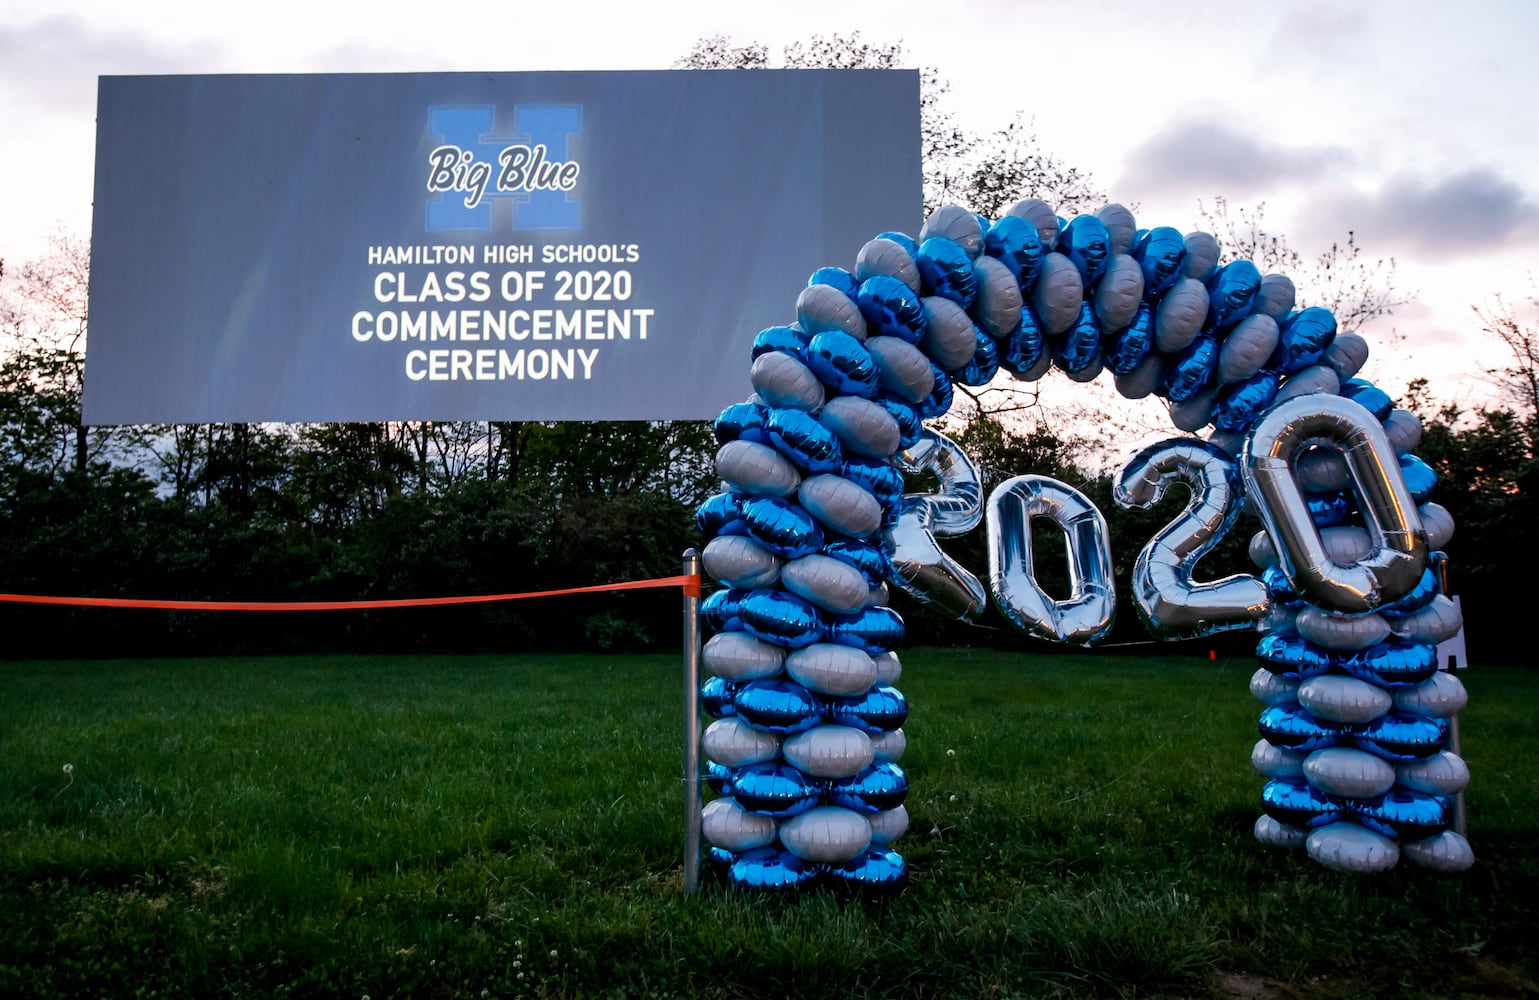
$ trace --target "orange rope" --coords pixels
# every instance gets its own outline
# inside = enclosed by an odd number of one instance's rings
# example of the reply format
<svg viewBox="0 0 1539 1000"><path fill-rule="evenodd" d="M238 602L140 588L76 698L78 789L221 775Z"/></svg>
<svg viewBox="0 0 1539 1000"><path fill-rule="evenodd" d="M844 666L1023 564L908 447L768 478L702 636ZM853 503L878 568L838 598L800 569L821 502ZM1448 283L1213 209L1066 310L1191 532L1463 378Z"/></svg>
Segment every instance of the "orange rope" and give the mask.
<svg viewBox="0 0 1539 1000"><path fill-rule="evenodd" d="M0 594L0 602L31 604L173 610L221 611L287 611L354 610L434 606L510 601L531 598L681 586L686 595L699 598L701 591L700 575L681 575L672 577L557 590L508 594L362 601L303 602L248 602L159 600Z"/></svg>

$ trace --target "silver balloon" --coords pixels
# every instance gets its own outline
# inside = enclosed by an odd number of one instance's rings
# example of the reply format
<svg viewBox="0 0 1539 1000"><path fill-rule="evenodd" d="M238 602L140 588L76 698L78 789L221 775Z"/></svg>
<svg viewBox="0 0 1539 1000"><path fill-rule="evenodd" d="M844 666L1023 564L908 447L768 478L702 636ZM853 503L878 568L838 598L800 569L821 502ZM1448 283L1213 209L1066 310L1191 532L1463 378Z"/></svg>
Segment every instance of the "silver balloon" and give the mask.
<svg viewBox="0 0 1539 1000"><path fill-rule="evenodd" d="M1322 865L1335 870L1357 873L1372 873L1392 869L1399 861L1399 848L1395 842L1354 822L1338 821L1313 830L1307 836L1306 848L1311 858Z"/></svg>
<svg viewBox="0 0 1539 1000"><path fill-rule="evenodd" d="M1288 580L1311 602L1328 609L1352 613L1371 611L1409 594L1420 581L1429 559L1429 541L1380 423L1363 406L1338 396L1317 394L1280 403L1260 419L1247 440L1245 471L1246 491L1259 501L1261 515ZM1323 440L1341 449L1352 477L1357 501L1379 544L1374 552L1349 566L1334 562L1326 552L1290 463L1303 447Z"/></svg>
<svg viewBox="0 0 1539 1000"><path fill-rule="evenodd" d="M1444 550L1453 536L1455 525L1451 514L1439 504L1430 502L1420 505L1418 511L1428 535L1429 546L1434 551Z"/></svg>
<svg viewBox="0 0 1539 1000"><path fill-rule="evenodd" d="M1218 362L1217 376L1220 383L1227 384L1244 381L1261 369L1275 349L1279 338L1279 330L1276 320L1259 312L1243 319L1223 341Z"/></svg>
<svg viewBox="0 0 1539 1000"><path fill-rule="evenodd" d="M901 432L894 418L879 404L857 396L840 396L829 400L822 410L819 420L837 437L845 453L875 458L887 458L897 451Z"/></svg>
<svg viewBox="0 0 1539 1000"><path fill-rule="evenodd" d="M1136 239L1137 225L1132 212L1123 205L1116 203L1110 203L1097 210L1095 214L1107 228L1111 253L1121 255L1129 254Z"/></svg>
<svg viewBox="0 0 1539 1000"><path fill-rule="evenodd" d="M1156 311L1155 330L1155 343L1159 350L1168 354L1179 352L1195 341L1206 319L1209 306L1208 292L1200 280L1188 277L1180 280L1164 295Z"/></svg>
<svg viewBox="0 0 1539 1000"><path fill-rule="evenodd" d="M971 360L977 348L976 328L971 318L960 305L949 299L937 295L925 297L922 301L927 319L925 331L919 345L925 353L943 369L950 371L963 367Z"/></svg>
<svg viewBox="0 0 1539 1000"><path fill-rule="evenodd" d="M974 260L974 269L978 278L978 291L973 313L984 330L996 338L1005 338L1020 321L1023 301L1017 277L999 260L990 255Z"/></svg>
<svg viewBox="0 0 1539 1000"><path fill-rule="evenodd" d="M939 237L948 239L956 243L976 262L983 252L983 235L978 216L969 210L958 205L945 205L936 209L924 222L917 241L922 245L928 238Z"/></svg>
<svg viewBox="0 0 1539 1000"><path fill-rule="evenodd" d="M1035 198L1029 198L1017 202L1008 209L1005 214L1023 219L1036 228L1045 250L1052 251L1056 249L1060 228L1058 218L1054 210L1045 201Z"/></svg>
<svg viewBox="0 0 1539 1000"><path fill-rule="evenodd" d="M1033 291L1032 305L1043 332L1048 335L1057 335L1069 330L1079 317L1084 292L1082 275L1067 256L1056 253L1048 253L1044 257L1037 283Z"/></svg>
<svg viewBox="0 0 1539 1000"><path fill-rule="evenodd" d="M1117 391L1126 398L1141 399L1153 392L1163 382L1165 359L1156 351L1151 351L1131 374L1125 375L1115 375L1114 382Z"/></svg>
<svg viewBox="0 0 1539 1000"><path fill-rule="evenodd" d="M1217 447L1192 439L1169 439L1144 448L1127 460L1115 479L1114 498L1121 507L1147 509L1160 501L1171 482L1182 481L1191 487L1191 499L1181 516L1156 534L1139 553L1132 574L1133 595L1141 617L1154 634L1169 638L1196 637L1234 628L1251 627L1267 614L1271 603L1265 586L1253 575L1233 575L1210 583L1198 584L1191 578L1196 565L1230 529L1244 504L1235 463Z"/></svg>
<svg viewBox="0 0 1539 1000"><path fill-rule="evenodd" d="M1070 486L1047 477L1026 474L1004 482L989 495L987 524L991 589L997 606L1008 621L1033 635L1060 642L1090 644L1104 637L1111 627L1115 603L1108 531L1104 518L1089 499ZM1036 580L1030 521L1035 517L1045 517L1055 522L1065 533L1071 594L1061 601L1050 597Z"/></svg>
<svg viewBox="0 0 1539 1000"><path fill-rule="evenodd" d="M1288 377L1283 383L1274 400L1274 405L1305 395L1320 393L1333 395L1339 392L1340 380L1335 371L1327 365L1319 364L1304 369Z"/></svg>
<svg viewBox="0 0 1539 1000"><path fill-rule="evenodd" d="M1449 597L1437 593L1429 603L1411 614L1393 619L1391 623L1391 629L1395 635L1427 644L1436 645L1454 637L1462 628L1462 615L1458 606Z"/></svg>
<svg viewBox="0 0 1539 1000"><path fill-rule="evenodd" d="M1275 320L1281 320L1293 309L1295 302L1295 287L1291 279L1282 274L1272 273L1263 276L1257 295L1254 310L1255 314L1265 315Z"/></svg>
<svg viewBox="0 0 1539 1000"><path fill-rule="evenodd" d="M757 495L770 494L784 497L794 493L802 478L792 463L771 446L739 439L726 442L718 451L716 458L716 470L719 477L733 487L735 492Z"/></svg>
<svg viewBox="0 0 1539 1000"><path fill-rule="evenodd" d="M796 307L799 325L809 335L828 330L840 330L863 342L867 335L866 323L855 301L843 292L831 285L815 284L804 287L797 299Z"/></svg>
<svg viewBox="0 0 1539 1000"><path fill-rule="evenodd" d="M1312 607L1301 608L1295 626L1302 636L1317 645L1334 650L1361 650L1372 646L1388 637L1391 631L1390 623L1382 615L1342 615Z"/></svg>
<svg viewBox="0 0 1539 1000"><path fill-rule="evenodd" d="M1249 688L1251 695L1267 706L1271 706L1296 701L1300 681L1288 679L1259 666L1250 679Z"/></svg>
<svg viewBox="0 0 1539 1000"><path fill-rule="evenodd" d="M876 366L881 387L910 403L917 404L926 399L934 389L935 375L929 358L916 346L898 336L883 336L870 337L865 345Z"/></svg>
<svg viewBox="0 0 1539 1000"><path fill-rule="evenodd" d="M949 537L964 534L976 528L983 518L983 502L981 480L976 468L961 447L944 434L927 428L917 443L898 455L899 464L903 471L919 476L932 475L939 484L939 492L932 494L922 494L935 512L935 529L938 536Z"/></svg>
<svg viewBox="0 0 1539 1000"><path fill-rule="evenodd" d="M1107 331L1120 331L1132 322L1142 301L1144 285L1142 268L1136 260L1125 253L1118 253L1111 260L1095 289L1094 296L1095 311L1102 328Z"/></svg>
<svg viewBox="0 0 1539 1000"><path fill-rule="evenodd" d="M838 863L846 861L864 853L871 843L871 829L869 821L860 813L837 806L819 806L780 823L779 835L783 845L788 851L804 860L819 863Z"/></svg>
<svg viewBox="0 0 1539 1000"><path fill-rule="evenodd" d="M1186 255L1183 264L1183 274L1200 282L1206 282L1216 270L1221 256L1221 248L1216 238L1209 233L1198 231L1185 234Z"/></svg>
<svg viewBox="0 0 1539 1000"><path fill-rule="evenodd" d="M941 549L936 538L960 535L975 528L983 517L981 484L977 471L960 447L944 435L926 428L917 444L899 455L900 466L909 473L933 475L940 487L937 493L905 494L883 534L883 542L891 567L890 581L910 596L958 619L973 619L987 607L987 593L979 579Z"/></svg>
<svg viewBox="0 0 1539 1000"><path fill-rule="evenodd" d="M1348 332L1338 334L1324 354L1323 362L1331 367L1343 382L1354 377L1366 362L1369 354L1369 344L1360 334Z"/></svg>
<svg viewBox="0 0 1539 1000"><path fill-rule="evenodd" d="M1314 787L1330 795L1359 799L1371 798L1389 791L1396 782L1396 770L1391 764L1362 750L1345 747L1332 747L1314 751L1304 762L1303 772L1307 781Z"/></svg>
<svg viewBox="0 0 1539 1000"><path fill-rule="evenodd" d="M902 245L890 239L880 237L867 242L857 254L855 278L861 282L878 275L890 276L902 281L916 293L920 290L920 278L917 265L912 256Z"/></svg>
<svg viewBox="0 0 1539 1000"><path fill-rule="evenodd" d="M1401 455L1413 452L1419 443L1422 435L1422 426L1419 418L1411 411L1403 409L1394 409L1383 422L1386 434L1396 454Z"/></svg>
<svg viewBox="0 0 1539 1000"><path fill-rule="evenodd" d="M1407 842L1400 846L1402 853L1407 862L1439 872L1457 872L1467 870L1473 866L1475 859L1472 849L1465 837L1451 830L1445 830L1436 836Z"/></svg>
<svg viewBox="0 0 1539 1000"><path fill-rule="evenodd" d="M779 351L768 351L753 361L749 377L758 396L769 406L814 412L822 406L825 398L824 388L813 372L798 359Z"/></svg>

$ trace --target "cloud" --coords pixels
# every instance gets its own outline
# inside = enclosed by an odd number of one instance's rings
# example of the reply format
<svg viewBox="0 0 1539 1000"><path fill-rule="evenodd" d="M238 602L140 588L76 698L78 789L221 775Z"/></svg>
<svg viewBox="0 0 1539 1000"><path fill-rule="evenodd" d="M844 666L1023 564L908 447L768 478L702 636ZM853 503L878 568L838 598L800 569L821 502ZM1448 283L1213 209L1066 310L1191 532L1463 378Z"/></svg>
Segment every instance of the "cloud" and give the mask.
<svg viewBox="0 0 1539 1000"><path fill-rule="evenodd" d="M1375 192L1368 193L1354 189L1336 189L1314 199L1301 218L1301 228L1310 236L1338 237L1347 230L1355 231L1360 242L1388 254L1434 262L1539 245L1539 202L1516 184L1487 167L1477 167L1435 181L1403 173L1391 177Z"/></svg>
<svg viewBox="0 0 1539 1000"><path fill-rule="evenodd" d="M218 50L206 45L172 46L130 33L100 31L77 16L61 15L18 26L0 26L0 90L7 102L22 102L39 109L72 113L89 112L95 107L98 75L183 73L205 71L218 63Z"/></svg>
<svg viewBox="0 0 1539 1000"><path fill-rule="evenodd" d="M1371 25L1362 10L1334 2L1307 4L1287 12L1279 20L1266 46L1265 68L1277 68L1303 62L1311 64L1328 63L1339 69L1342 60L1357 60L1369 46L1364 43L1370 36Z"/></svg>
<svg viewBox="0 0 1539 1000"><path fill-rule="evenodd" d="M1176 123L1153 135L1128 155L1126 172L1116 188L1140 192L1148 196L1209 197L1216 195L1234 198L1271 193L1280 186L1314 181L1326 170L1350 163L1351 156L1344 148L1328 146L1285 146L1269 143L1220 122L1191 120Z"/></svg>

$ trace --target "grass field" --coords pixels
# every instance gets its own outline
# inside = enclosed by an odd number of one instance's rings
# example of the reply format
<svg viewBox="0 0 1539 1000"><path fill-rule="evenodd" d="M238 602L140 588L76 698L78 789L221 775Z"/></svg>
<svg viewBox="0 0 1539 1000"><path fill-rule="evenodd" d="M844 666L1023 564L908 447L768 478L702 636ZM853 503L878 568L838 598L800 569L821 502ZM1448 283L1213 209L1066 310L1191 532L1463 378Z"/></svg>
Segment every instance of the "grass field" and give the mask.
<svg viewBox="0 0 1539 1000"><path fill-rule="evenodd" d="M1460 721L1473 781L1467 800L1475 870L1451 877L1405 867L1374 877L1339 875L1251 840L1262 780L1248 764L1258 708L1246 691L1254 661L919 649L904 653L911 829L895 846L909 859L915 879L896 899L840 898L822 890L791 899L745 897L712 884L693 898L680 893L680 667L676 657L523 656L310 658L0 663L0 995L85 997L990 996L1534 996L1539 983L1539 670L1479 666L1465 675L1472 702Z"/></svg>

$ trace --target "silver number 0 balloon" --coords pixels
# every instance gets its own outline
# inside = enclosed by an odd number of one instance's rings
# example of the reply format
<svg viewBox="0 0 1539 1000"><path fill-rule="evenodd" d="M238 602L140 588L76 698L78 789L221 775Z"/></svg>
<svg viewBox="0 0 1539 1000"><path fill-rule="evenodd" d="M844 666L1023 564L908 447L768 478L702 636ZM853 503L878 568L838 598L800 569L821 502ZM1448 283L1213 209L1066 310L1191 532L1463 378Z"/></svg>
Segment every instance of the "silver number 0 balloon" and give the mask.
<svg viewBox="0 0 1539 1000"><path fill-rule="evenodd" d="M989 494L987 525L991 586L999 611L1016 626L1032 634L1054 641L1089 644L1101 639L1110 629L1115 606L1109 538L1106 522L1092 502L1074 488L1045 476L1027 475L1009 479ZM1034 516L1049 517L1063 529L1066 541L1071 592L1063 601L1051 598L1036 581L1030 522Z"/></svg>
<svg viewBox="0 0 1539 1000"><path fill-rule="evenodd" d="M1248 493L1259 501L1260 513L1286 575L1301 594L1326 609L1350 613L1370 612L1411 592L1421 578L1429 558L1429 542L1382 425L1360 404L1339 396L1312 393L1281 403L1259 421L1246 440L1245 478ZM1361 511L1377 544L1373 551L1350 566L1334 562L1326 551L1292 467L1292 460L1311 444L1329 445L1342 451Z"/></svg>
<svg viewBox="0 0 1539 1000"><path fill-rule="evenodd" d="M1160 531L1141 550L1132 573L1132 592L1141 617L1151 632L1164 638L1194 638L1229 629L1250 627L1266 615L1271 603L1265 587L1255 576L1238 574L1205 584L1193 582L1194 565L1222 539L1241 512L1244 501L1237 465L1215 445L1189 438L1168 439L1149 446L1132 455L1120 470L1114 488L1114 498L1121 507L1147 509L1160 501L1171 482L1184 481L1192 488L1191 500L1181 515Z"/></svg>

